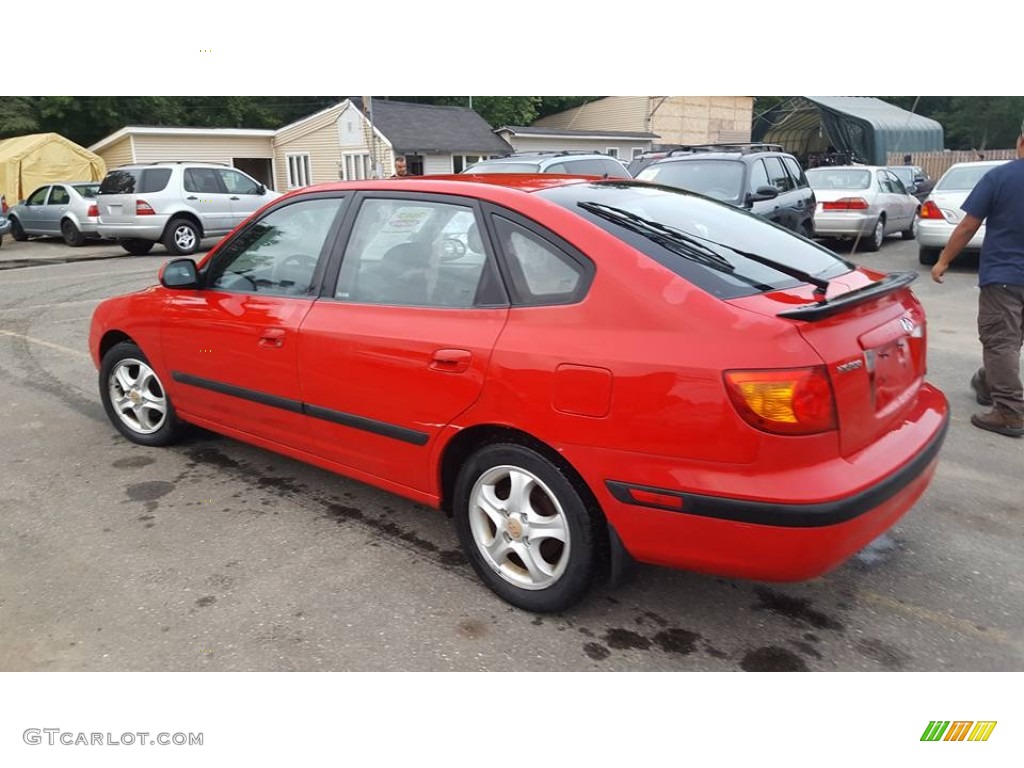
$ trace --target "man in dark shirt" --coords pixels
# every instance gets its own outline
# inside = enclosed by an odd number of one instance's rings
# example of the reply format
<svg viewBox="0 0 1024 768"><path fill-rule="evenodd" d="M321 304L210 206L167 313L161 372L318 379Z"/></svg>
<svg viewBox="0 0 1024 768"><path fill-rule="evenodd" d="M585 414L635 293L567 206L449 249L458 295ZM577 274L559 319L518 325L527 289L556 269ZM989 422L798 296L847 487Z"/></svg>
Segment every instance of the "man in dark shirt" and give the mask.
<svg viewBox="0 0 1024 768"><path fill-rule="evenodd" d="M962 206L965 215L951 235L931 273L934 280L941 283L950 263L958 256L985 221L986 228L979 264L979 337L983 347L983 366L970 380L979 404L995 406L989 413L972 415L971 422L977 427L1008 436L1024 437L1024 389L1022 385L1020 366L1022 344L1024 340L1024 122L1016 146L1018 159L994 168L983 176Z"/></svg>
<svg viewBox="0 0 1024 768"><path fill-rule="evenodd" d="M395 173L391 178L403 178L408 176L407 163L406 157L402 155L396 155L395 160L394 158Z"/></svg>

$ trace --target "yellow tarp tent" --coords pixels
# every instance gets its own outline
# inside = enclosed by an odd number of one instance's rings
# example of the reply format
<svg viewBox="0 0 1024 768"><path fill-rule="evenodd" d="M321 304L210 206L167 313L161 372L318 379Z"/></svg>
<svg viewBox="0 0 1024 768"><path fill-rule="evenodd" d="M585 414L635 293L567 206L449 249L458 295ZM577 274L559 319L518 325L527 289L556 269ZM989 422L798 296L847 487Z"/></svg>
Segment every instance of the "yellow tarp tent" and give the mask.
<svg viewBox="0 0 1024 768"><path fill-rule="evenodd" d="M4 194L10 206L30 195L38 186L48 183L66 181L101 181L106 171L104 160L97 155L56 133L43 133L10 138L0 141L0 194Z"/></svg>

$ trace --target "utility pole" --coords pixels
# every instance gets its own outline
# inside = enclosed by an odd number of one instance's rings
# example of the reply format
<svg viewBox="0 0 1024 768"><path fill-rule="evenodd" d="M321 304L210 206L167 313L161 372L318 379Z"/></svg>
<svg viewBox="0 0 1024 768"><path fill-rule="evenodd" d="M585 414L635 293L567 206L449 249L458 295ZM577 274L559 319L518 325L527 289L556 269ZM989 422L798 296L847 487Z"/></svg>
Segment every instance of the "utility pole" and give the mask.
<svg viewBox="0 0 1024 768"><path fill-rule="evenodd" d="M362 96L363 110L369 123L369 133L367 143L370 153L370 158L373 170L372 173L374 178L383 178L383 168L378 156L377 147L376 133L374 129L372 100L372 96Z"/></svg>

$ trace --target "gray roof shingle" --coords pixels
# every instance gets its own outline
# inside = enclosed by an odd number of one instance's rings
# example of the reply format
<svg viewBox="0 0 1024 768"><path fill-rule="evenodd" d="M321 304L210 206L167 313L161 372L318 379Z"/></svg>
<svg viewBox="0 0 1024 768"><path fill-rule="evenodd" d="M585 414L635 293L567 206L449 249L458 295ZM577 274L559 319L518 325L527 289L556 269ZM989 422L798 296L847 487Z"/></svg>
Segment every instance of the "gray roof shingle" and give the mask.
<svg viewBox="0 0 1024 768"><path fill-rule="evenodd" d="M372 103L373 121L376 128L384 134L398 152L409 154L417 152L470 153L504 154L512 152L512 147L501 138L493 133L489 124L473 110L463 107L427 105L374 98ZM361 102L353 100L357 107L361 107Z"/></svg>

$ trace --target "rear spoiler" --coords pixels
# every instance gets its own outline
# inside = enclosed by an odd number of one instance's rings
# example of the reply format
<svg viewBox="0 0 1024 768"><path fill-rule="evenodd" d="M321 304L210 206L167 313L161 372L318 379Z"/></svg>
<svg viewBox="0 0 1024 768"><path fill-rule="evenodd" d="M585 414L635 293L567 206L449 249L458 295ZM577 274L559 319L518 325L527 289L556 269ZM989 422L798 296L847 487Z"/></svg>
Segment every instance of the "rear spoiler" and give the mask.
<svg viewBox="0 0 1024 768"><path fill-rule="evenodd" d="M853 306L872 300L910 285L919 275L915 272L894 272L886 275L879 281L823 302L780 313L778 317L814 322L846 310Z"/></svg>

